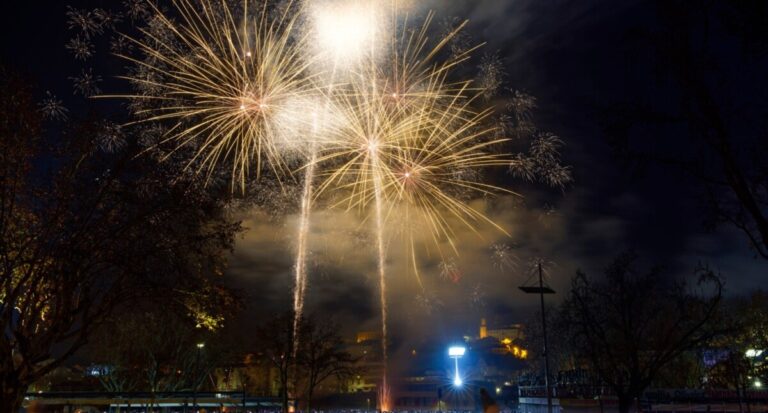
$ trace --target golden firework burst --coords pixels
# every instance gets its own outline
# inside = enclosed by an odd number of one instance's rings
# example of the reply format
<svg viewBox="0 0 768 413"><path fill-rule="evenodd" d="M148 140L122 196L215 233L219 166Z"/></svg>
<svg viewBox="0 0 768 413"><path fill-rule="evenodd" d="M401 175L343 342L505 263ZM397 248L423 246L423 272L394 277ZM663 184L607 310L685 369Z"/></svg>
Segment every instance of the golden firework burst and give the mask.
<svg viewBox="0 0 768 413"><path fill-rule="evenodd" d="M226 1L198 2L187 0L173 0L172 16L152 5L154 14L149 27L142 29L140 38L126 36L138 49L142 57L120 56L136 65L138 75L124 76L143 92L130 95L112 96L137 100L144 103L136 114L140 118L132 123L166 122L170 124L162 142L172 142L176 148L191 146L195 153L188 166L210 175L218 165L225 162L231 166L232 184L238 183L243 189L252 167L259 173L265 165L281 175L290 172L284 161L282 145L293 139L301 139L303 135L297 134L287 137L283 131L297 129L291 124L302 120L284 114L296 111L295 105L315 91L308 68L311 63L305 52L307 39L298 34L296 6L290 4L281 12L267 6L265 1L257 10L250 10L248 0L243 0L241 10L234 11Z"/></svg>
<svg viewBox="0 0 768 413"><path fill-rule="evenodd" d="M324 163L322 179L317 192L320 196L332 190L344 194L332 204L350 209L373 210L383 221L383 225L407 221L405 228L416 268L414 244L417 232L426 229L437 249L446 240L455 253L456 222L475 230L480 223L489 224L503 232L502 228L477 209L469 205L463 195L469 193L480 196L511 192L473 178L467 172L495 166L509 166L510 156L491 150L506 140L497 138L496 128L489 125L490 109L477 111L472 109L482 92L471 87L470 81L454 82L448 80L451 69L467 58L469 51L439 62L437 58L457 31L452 32L432 46L428 46L427 34L431 20L431 14L419 29L411 30L407 28L391 41L390 64L369 65L334 94L335 110L343 118L318 162Z"/></svg>

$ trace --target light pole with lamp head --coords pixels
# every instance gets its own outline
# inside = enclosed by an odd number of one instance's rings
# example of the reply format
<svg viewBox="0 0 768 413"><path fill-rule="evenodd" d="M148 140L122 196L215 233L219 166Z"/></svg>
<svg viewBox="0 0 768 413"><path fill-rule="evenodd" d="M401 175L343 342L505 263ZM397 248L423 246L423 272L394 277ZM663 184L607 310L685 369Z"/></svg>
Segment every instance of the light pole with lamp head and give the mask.
<svg viewBox="0 0 768 413"><path fill-rule="evenodd" d="M193 377L193 412L197 413L197 396L198 382L197 373L199 373L200 367L200 358L201 352L205 346L205 343L201 342L196 344L197 349L195 367L195 373Z"/></svg>
<svg viewBox="0 0 768 413"><path fill-rule="evenodd" d="M449 357L453 358L455 363L455 369L453 381L453 385L456 387L460 387L464 384L459 371L458 360L466 354L466 348L462 346L451 346L448 351Z"/></svg>
<svg viewBox="0 0 768 413"><path fill-rule="evenodd" d="M518 288L528 294L540 294L540 309L542 317L543 346L543 350L545 362L544 380L545 384L547 401L547 412L552 413L552 394L549 382L549 358L547 336L547 329L546 316L544 302L544 294L555 294L554 290L548 286L544 285L543 280L543 275L542 262L537 262L538 278L538 286L522 286Z"/></svg>

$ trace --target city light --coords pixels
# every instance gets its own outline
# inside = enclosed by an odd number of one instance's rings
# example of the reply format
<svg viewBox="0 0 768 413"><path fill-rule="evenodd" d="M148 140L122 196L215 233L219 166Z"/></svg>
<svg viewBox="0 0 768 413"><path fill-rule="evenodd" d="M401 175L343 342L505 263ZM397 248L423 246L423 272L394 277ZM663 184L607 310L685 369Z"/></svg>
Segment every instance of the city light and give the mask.
<svg viewBox="0 0 768 413"><path fill-rule="evenodd" d="M745 354L747 358L754 358L762 356L763 350L749 349L747 350L746 350Z"/></svg>

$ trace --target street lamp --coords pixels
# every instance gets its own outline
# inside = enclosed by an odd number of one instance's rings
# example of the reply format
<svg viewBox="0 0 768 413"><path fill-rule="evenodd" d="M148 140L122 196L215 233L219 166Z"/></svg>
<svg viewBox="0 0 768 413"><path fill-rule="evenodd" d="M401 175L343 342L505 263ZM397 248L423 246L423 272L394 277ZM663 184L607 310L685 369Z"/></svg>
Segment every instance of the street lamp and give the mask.
<svg viewBox="0 0 768 413"><path fill-rule="evenodd" d="M763 350L751 349L747 349L745 353L745 356L748 358L755 358L759 357L763 354Z"/></svg>
<svg viewBox="0 0 768 413"><path fill-rule="evenodd" d="M552 413L552 394L549 382L549 360L546 323L546 316L544 302L544 294L555 294L554 290L548 286L544 285L543 280L543 274L542 263L538 262L537 266L538 274L538 286L522 286L518 288L527 294L540 294L540 307L542 318L543 346L543 350L545 362L545 370L544 375L547 400L547 412Z"/></svg>
<svg viewBox="0 0 768 413"><path fill-rule="evenodd" d="M192 378L193 380L193 411L197 412L197 399L198 379L196 376L200 369L200 359L201 351L205 348L205 343L201 342L196 344L197 349L195 367L195 372Z"/></svg>
<svg viewBox="0 0 768 413"><path fill-rule="evenodd" d="M453 383L455 387L461 387L463 384L459 371L458 360L460 358L466 353L466 348L462 346L453 346L448 349L448 353L449 357L453 358L455 363L455 372L454 376Z"/></svg>

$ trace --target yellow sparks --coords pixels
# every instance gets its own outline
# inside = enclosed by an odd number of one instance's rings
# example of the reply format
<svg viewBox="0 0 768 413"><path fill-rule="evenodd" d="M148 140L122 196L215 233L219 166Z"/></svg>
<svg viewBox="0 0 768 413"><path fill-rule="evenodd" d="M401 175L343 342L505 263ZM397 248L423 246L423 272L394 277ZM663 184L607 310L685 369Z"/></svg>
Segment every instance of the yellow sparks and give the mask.
<svg viewBox="0 0 768 413"><path fill-rule="evenodd" d="M124 77L139 87L150 92L118 97L133 99L144 104L136 113L141 118L133 123L164 121L170 123L162 143L172 142L176 150L189 145L195 153L188 166L210 175L218 164L231 164L232 185L239 183L242 190L253 166L259 174L264 162L279 175L287 172L279 144L282 130L292 128L285 122L297 122L280 115L298 100L313 93L312 77L306 72L310 64L305 52L306 38L296 35L297 13L292 13L290 4L282 14L275 15L265 5L249 14L249 1L243 0L242 16L237 18L225 0L210 2L194 2L190 0L173 0L174 19L153 5L154 16L149 28L143 29L141 39L128 38L145 57L120 56L136 65L138 74Z"/></svg>
<svg viewBox="0 0 768 413"><path fill-rule="evenodd" d="M468 52L442 62L436 62L436 58L457 32L452 32L432 47L428 47L427 33L431 20L430 15L419 30L404 29L402 34L393 39L390 65L377 65L361 72L343 88L337 88L334 99L343 118L329 146L317 160L326 164L323 182L318 186L318 194L340 190L344 195L333 205L342 205L348 209L375 209L388 224L408 220L405 226L415 267L415 237L424 227L439 250L442 242L446 240L456 254L458 250L454 242L457 222L473 230L482 223L504 230L480 211L467 204L461 195L468 193L481 196L511 192L472 178L468 172L490 167L510 165L509 155L496 153L491 149L507 139L495 138L497 130L489 125L490 110L475 111L472 106L478 101L479 91L472 89L469 82L449 82L448 76L454 67L467 58Z"/></svg>

